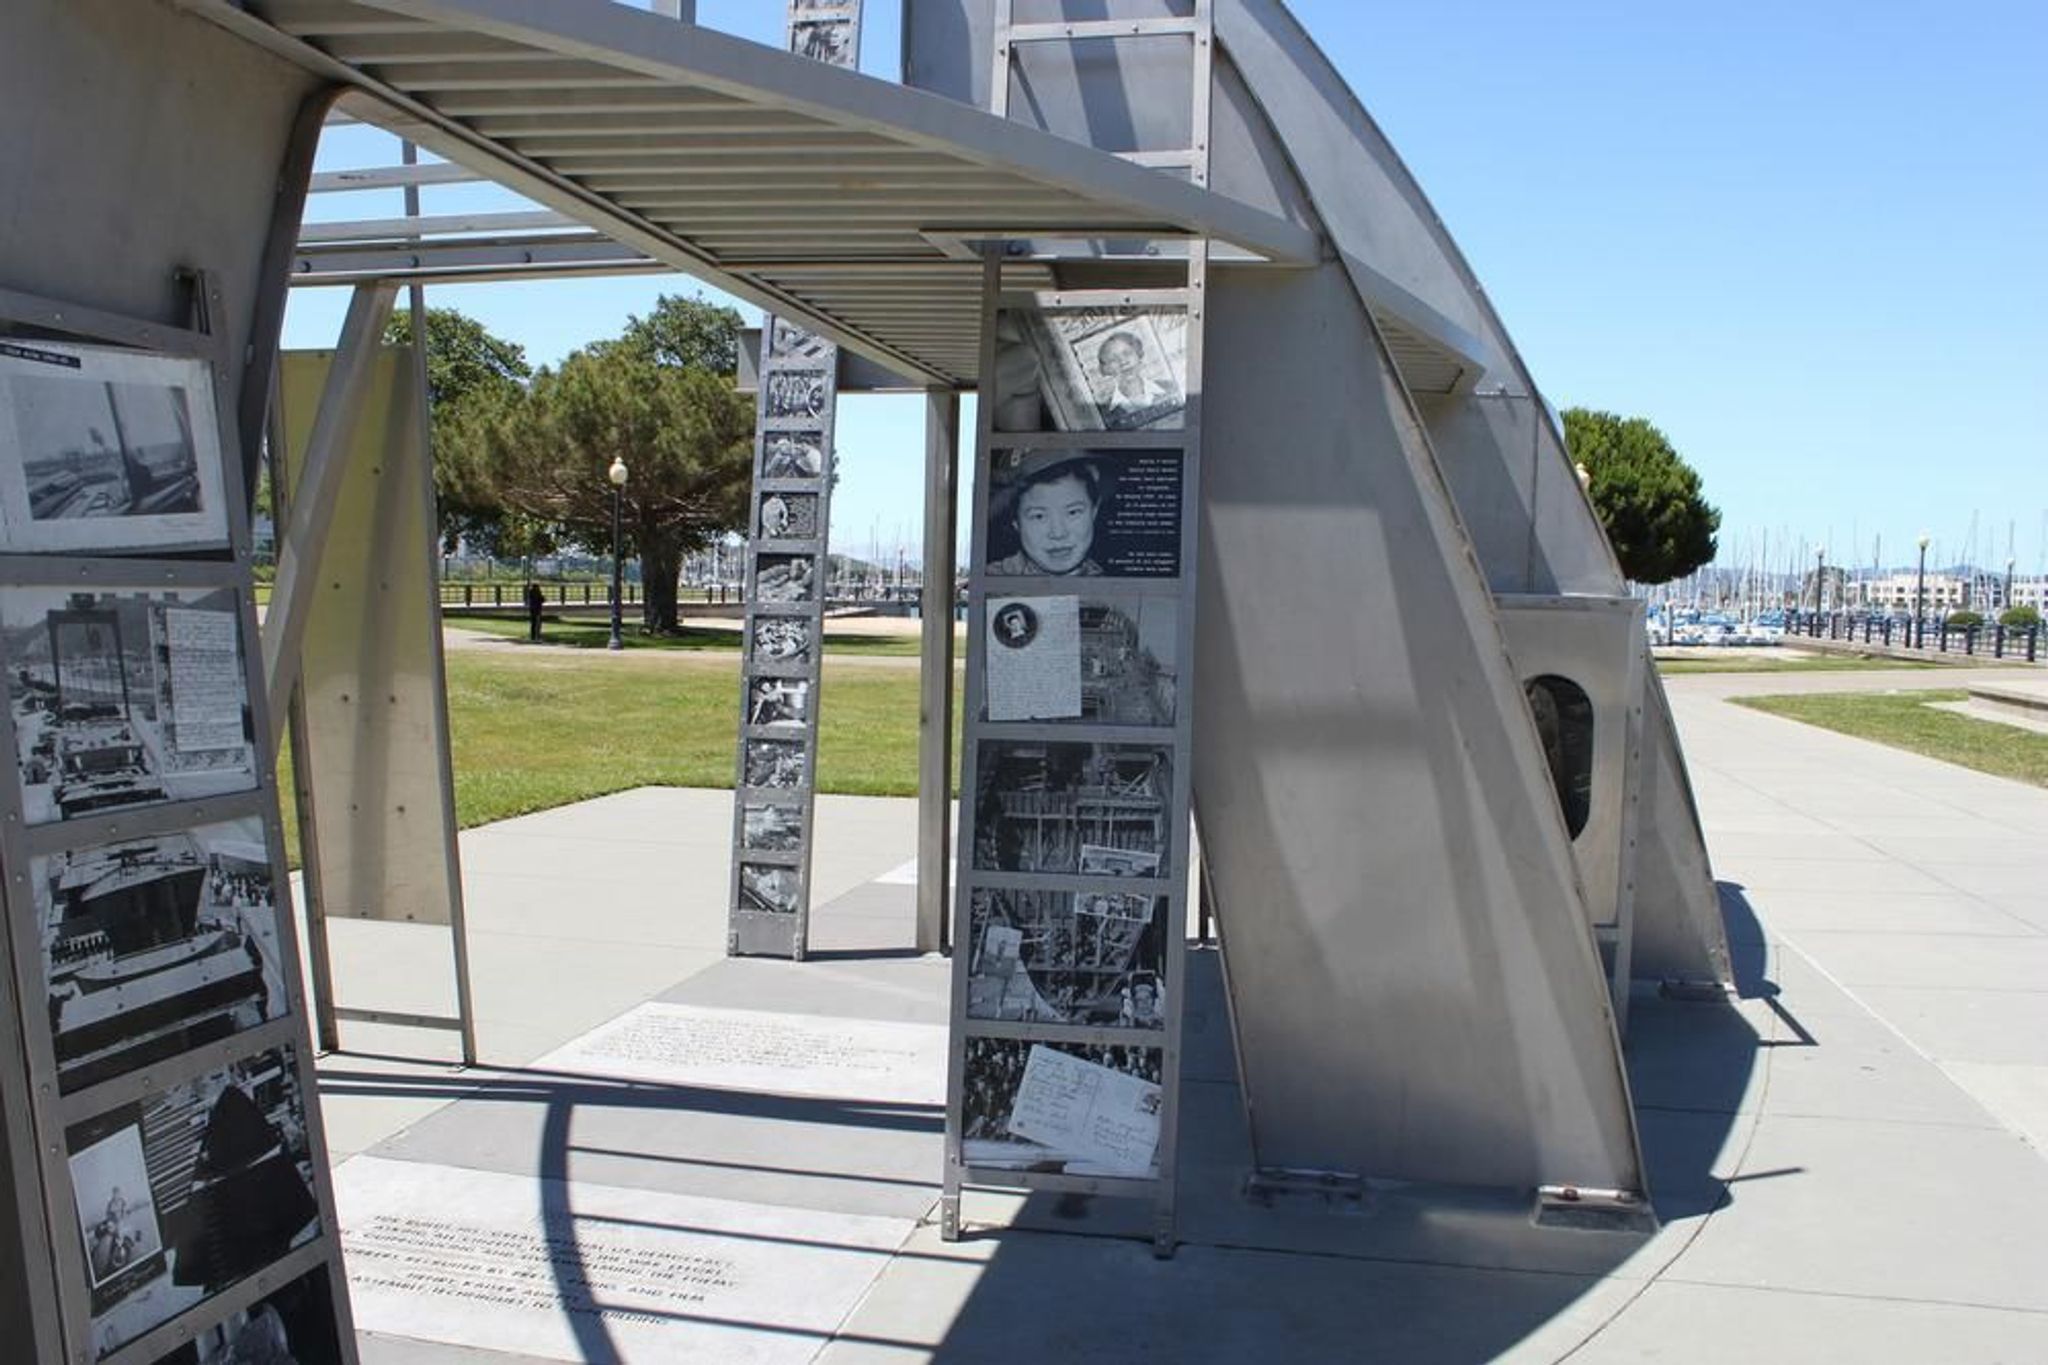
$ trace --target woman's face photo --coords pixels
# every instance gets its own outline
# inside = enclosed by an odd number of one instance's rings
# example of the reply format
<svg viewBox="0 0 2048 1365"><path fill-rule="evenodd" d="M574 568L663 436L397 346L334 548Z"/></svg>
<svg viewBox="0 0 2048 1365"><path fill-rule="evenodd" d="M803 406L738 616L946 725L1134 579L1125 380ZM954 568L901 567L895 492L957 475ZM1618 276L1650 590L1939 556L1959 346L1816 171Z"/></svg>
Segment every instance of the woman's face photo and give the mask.
<svg viewBox="0 0 2048 1365"><path fill-rule="evenodd" d="M1047 574L1065 574L1077 570L1086 560L1093 542L1096 505L1085 482L1078 474L1071 473L1027 487L1019 497L1016 518L1022 548L1026 556Z"/></svg>

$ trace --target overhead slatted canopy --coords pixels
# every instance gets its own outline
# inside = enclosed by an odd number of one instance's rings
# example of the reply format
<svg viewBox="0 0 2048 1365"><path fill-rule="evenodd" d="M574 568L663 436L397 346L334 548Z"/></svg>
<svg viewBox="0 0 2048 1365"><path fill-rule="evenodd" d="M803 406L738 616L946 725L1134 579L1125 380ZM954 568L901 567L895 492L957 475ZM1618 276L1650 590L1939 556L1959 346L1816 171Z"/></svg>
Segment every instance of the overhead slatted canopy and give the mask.
<svg viewBox="0 0 2048 1365"><path fill-rule="evenodd" d="M966 243L1022 236L1210 237L1277 263L1308 263L1318 251L1314 235L1293 223L1109 155L946 100L605 0L181 0L188 8L357 89L348 110L648 256L812 327L875 360L928 383L972 385L978 372L980 263ZM596 238L512 233L469 244L505 253Z"/></svg>

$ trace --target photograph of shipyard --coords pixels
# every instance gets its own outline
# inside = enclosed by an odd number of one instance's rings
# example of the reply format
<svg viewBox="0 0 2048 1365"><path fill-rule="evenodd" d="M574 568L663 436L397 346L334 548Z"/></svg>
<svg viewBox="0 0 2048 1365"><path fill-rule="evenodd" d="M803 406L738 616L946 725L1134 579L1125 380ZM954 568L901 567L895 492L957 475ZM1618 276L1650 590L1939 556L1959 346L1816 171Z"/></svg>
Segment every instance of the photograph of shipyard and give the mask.
<svg viewBox="0 0 2048 1365"><path fill-rule="evenodd" d="M1171 756L1164 746L1074 742L984 741L978 750L975 868L991 870L1118 876L1157 876L1169 851Z"/></svg>
<svg viewBox="0 0 2048 1365"><path fill-rule="evenodd" d="M271 869L261 819L251 817L192 830L83 848L31 859L31 874L45 967L49 1019L61 1093L83 1089L277 1018L286 1010Z"/></svg>
<svg viewBox="0 0 2048 1365"><path fill-rule="evenodd" d="M224 508L218 496L217 444L205 367L194 361L95 347L20 344L0 354L0 509L5 549L17 551L83 550L200 544L225 538Z"/></svg>
<svg viewBox="0 0 2048 1365"><path fill-rule="evenodd" d="M1020 1022L1052 1022L1105 1027L1162 1028L1162 944L1167 898L1142 895L978 888L972 891L968 1018Z"/></svg>
<svg viewBox="0 0 2048 1365"><path fill-rule="evenodd" d="M28 824L39 824L108 810L248 790L255 785L254 744L234 596L229 589L69 591L26 587L0 590L0 633Z"/></svg>
<svg viewBox="0 0 2048 1365"><path fill-rule="evenodd" d="M292 1048L281 1046L74 1125L67 1136L78 1222L86 1243L92 1290L92 1336L100 1358L259 1271L318 1234L319 1223L305 1109Z"/></svg>

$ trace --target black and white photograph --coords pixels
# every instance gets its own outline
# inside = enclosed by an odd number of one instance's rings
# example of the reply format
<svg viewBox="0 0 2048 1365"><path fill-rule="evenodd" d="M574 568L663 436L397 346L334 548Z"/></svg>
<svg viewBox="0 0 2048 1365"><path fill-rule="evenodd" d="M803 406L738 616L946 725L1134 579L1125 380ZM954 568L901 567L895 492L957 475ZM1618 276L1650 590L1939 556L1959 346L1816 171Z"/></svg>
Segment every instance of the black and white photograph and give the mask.
<svg viewBox="0 0 2048 1365"><path fill-rule="evenodd" d="M823 433L817 430L766 431L762 435L762 460L761 477L768 480L786 479L799 480L820 478L824 472Z"/></svg>
<svg viewBox="0 0 2048 1365"><path fill-rule="evenodd" d="M1109 599L1041 597L987 599L988 646L985 652L983 718L995 722L1053 721L1140 726L1171 726L1176 716L1178 602L1172 597Z"/></svg>
<svg viewBox="0 0 2048 1365"><path fill-rule="evenodd" d="M1143 877L1162 875L1170 852L1171 753L1164 745L1042 741L982 740L978 746L974 867L985 870Z"/></svg>
<svg viewBox="0 0 2048 1365"><path fill-rule="evenodd" d="M774 361L822 365L833 349L832 343L788 320L777 317L773 319L769 342L769 358Z"/></svg>
<svg viewBox="0 0 2048 1365"><path fill-rule="evenodd" d="M27 823L38 824L114 809L249 790L256 785L254 734L235 593L231 589L153 590L14 587L0 590L0 646L4 651Z"/></svg>
<svg viewBox="0 0 2048 1365"><path fill-rule="evenodd" d="M1156 1159L1163 1099L1163 1051L1157 1047L1073 1044L969 1037L965 1042L962 1118L963 1156L970 1166L1087 1175L1146 1177L1157 1175Z"/></svg>
<svg viewBox="0 0 2048 1365"><path fill-rule="evenodd" d="M1182 466L1179 452L1168 450L1039 450L995 450L990 472L985 572L991 576L1172 578L1180 573Z"/></svg>
<svg viewBox="0 0 2048 1365"><path fill-rule="evenodd" d="M815 555L761 554L756 558L755 597L758 602L787 605L814 601L818 590L818 576Z"/></svg>
<svg viewBox="0 0 2048 1365"><path fill-rule="evenodd" d="M786 371L771 370L762 377L765 399L765 416L771 419L820 419L825 412L827 397L826 377L823 371L790 370Z"/></svg>
<svg viewBox="0 0 2048 1365"><path fill-rule="evenodd" d="M816 494L781 491L769 491L761 496L756 522L756 536L766 540L794 539L799 540L814 540L820 535L819 518L820 497Z"/></svg>
<svg viewBox="0 0 2048 1365"><path fill-rule="evenodd" d="M749 739L745 741L744 784L750 787L785 790L800 789L808 783L808 763L804 744L799 740Z"/></svg>
<svg viewBox="0 0 2048 1365"><path fill-rule="evenodd" d="M139 1281L162 1271L164 1247L159 1218L150 1193L149 1175L139 1122L122 1124L71 1153L69 1163L74 1199L86 1253L88 1280L96 1299L110 1293L117 1278Z"/></svg>
<svg viewBox="0 0 2048 1365"><path fill-rule="evenodd" d="M744 804L741 811L742 848L768 852L794 852L799 848L802 838L803 813L801 807L793 805Z"/></svg>
<svg viewBox="0 0 2048 1365"><path fill-rule="evenodd" d="M755 726L801 727L809 718L810 684L807 680L769 677L751 679L748 689L747 724Z"/></svg>
<svg viewBox="0 0 2048 1365"><path fill-rule="evenodd" d="M343 1359L328 1270L317 1267L249 1306L202 1330L194 1339L161 1358L156 1365L339 1365Z"/></svg>
<svg viewBox="0 0 2048 1365"><path fill-rule="evenodd" d="M744 863L739 866L740 909L779 914L795 914L800 888L800 870L794 867Z"/></svg>
<svg viewBox="0 0 2048 1365"><path fill-rule="evenodd" d="M832 65L850 67L855 61L855 28L851 17L797 21L789 27L790 52Z"/></svg>
<svg viewBox="0 0 2048 1365"><path fill-rule="evenodd" d="M1186 313L1175 308L1115 309L1012 307L998 312L994 426L999 432L1177 430L1184 425L1187 396Z"/></svg>
<svg viewBox="0 0 2048 1365"><path fill-rule="evenodd" d="M224 545L227 535L213 390L206 366L199 361L111 347L0 340L0 549L9 552L93 552Z"/></svg>
<svg viewBox="0 0 2048 1365"><path fill-rule="evenodd" d="M147 1208L161 1247L157 1254L139 1260L145 1241L132 1245L128 1268L92 1278L93 1339L101 1357L269 1265L318 1234L319 1220L305 1110L292 1049L281 1046L73 1126L66 1135L78 1215L89 1268L96 1254L95 1240L122 1206ZM141 1222L133 1213L113 1223L133 1236ZM126 1149L139 1155L139 1163L119 1155ZM106 1148L109 1139L135 1146Z"/></svg>
<svg viewBox="0 0 2048 1365"><path fill-rule="evenodd" d="M261 819L251 817L173 833L91 846L30 858L30 873L44 959L48 1014L61 1093L70 1093L281 1017L288 1010L270 863Z"/></svg>
<svg viewBox="0 0 2048 1365"><path fill-rule="evenodd" d="M752 659L756 664L790 666L808 665L814 657L814 624L805 616L762 616L755 619L752 636Z"/></svg>
<svg viewBox="0 0 2048 1365"><path fill-rule="evenodd" d="M1021 890L982 887L971 892L968 1018L1017 1022L1045 1022L1104 1027L1163 1028L1165 1017L1163 946L1167 897L1118 893Z"/></svg>

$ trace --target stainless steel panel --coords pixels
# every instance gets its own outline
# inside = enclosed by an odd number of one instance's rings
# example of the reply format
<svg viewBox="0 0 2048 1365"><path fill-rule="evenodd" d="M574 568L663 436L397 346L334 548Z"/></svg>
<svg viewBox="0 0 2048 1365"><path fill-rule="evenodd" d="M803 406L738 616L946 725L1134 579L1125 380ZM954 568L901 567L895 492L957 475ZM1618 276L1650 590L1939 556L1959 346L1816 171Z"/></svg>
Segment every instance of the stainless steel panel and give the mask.
<svg viewBox="0 0 2048 1365"><path fill-rule="evenodd" d="M452 827L452 794L442 777L447 745L436 614L432 607L435 535L430 501L421 496L426 469L410 350L380 350L333 499L332 528L319 563L301 651L307 750L294 756L312 793L322 911L329 916L439 925L451 924L460 887L447 830ZM326 352L285 355L280 383L288 469L298 467L330 362Z"/></svg>
<svg viewBox="0 0 2048 1365"><path fill-rule="evenodd" d="M1207 389L1196 789L1208 876L1219 910L1238 1043L1259 1163L1416 1180L1528 1187L1552 1182L1640 1191L1642 1167L1611 1008L1538 742L1486 590L1412 414L1341 265L1310 273L1230 272L1210 290L1210 344L1233 363L1211 367ZM1367 379L1330 385L1332 371Z"/></svg>

